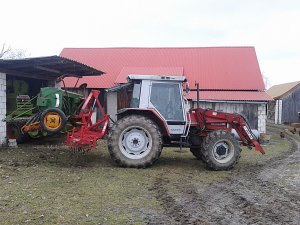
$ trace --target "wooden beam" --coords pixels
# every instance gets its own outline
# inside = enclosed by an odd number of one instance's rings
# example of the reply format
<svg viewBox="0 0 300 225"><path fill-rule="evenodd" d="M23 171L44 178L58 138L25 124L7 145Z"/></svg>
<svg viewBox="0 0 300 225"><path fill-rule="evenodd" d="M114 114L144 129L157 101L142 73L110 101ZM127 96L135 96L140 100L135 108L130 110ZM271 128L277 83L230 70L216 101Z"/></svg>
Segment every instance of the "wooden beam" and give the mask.
<svg viewBox="0 0 300 225"><path fill-rule="evenodd" d="M50 72L52 72L57 74L61 74L63 73L59 71L54 69L49 68L42 66L35 66L34 68L45 71Z"/></svg>

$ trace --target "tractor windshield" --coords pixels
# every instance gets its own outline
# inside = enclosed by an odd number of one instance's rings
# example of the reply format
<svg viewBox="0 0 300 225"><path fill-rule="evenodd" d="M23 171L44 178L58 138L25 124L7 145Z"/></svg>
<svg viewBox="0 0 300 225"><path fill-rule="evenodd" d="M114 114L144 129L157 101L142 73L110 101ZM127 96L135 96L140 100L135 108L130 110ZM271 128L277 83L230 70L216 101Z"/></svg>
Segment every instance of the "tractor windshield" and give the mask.
<svg viewBox="0 0 300 225"><path fill-rule="evenodd" d="M152 84L150 101L154 107L158 110L163 117L167 120L183 121L183 113L181 97L181 92L180 85L177 83L159 83L153 82Z"/></svg>

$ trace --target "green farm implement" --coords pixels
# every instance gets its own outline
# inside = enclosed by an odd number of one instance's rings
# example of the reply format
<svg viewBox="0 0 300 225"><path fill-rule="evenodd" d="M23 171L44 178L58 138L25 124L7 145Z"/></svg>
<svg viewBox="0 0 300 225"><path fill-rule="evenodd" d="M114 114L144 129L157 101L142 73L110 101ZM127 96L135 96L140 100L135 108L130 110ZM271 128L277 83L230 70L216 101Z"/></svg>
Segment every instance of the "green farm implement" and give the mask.
<svg viewBox="0 0 300 225"><path fill-rule="evenodd" d="M71 115L76 115L78 111L83 103L82 95L52 87L45 87L40 89L39 94L32 98L27 95L17 95L14 100L10 99L10 104L16 108L6 117L7 125L7 135L9 139L17 139L18 142L23 142L25 138L30 137L35 138L61 132L66 127L66 123L68 122Z"/></svg>

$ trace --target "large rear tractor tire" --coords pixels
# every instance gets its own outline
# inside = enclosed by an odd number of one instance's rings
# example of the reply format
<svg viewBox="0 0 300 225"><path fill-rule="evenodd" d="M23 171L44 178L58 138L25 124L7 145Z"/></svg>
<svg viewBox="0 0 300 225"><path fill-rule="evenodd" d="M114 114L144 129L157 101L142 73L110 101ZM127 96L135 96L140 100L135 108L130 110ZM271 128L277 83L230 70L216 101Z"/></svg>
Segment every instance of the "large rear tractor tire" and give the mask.
<svg viewBox="0 0 300 225"><path fill-rule="evenodd" d="M162 141L161 134L156 124L149 118L138 115L131 115L123 118L117 121L111 129L109 134L108 141L108 149L110 154L112 158L118 165L123 167L144 168L151 166L159 157L161 153L162 149Z"/></svg>
<svg viewBox="0 0 300 225"><path fill-rule="evenodd" d="M65 125L67 121L67 118L63 111L57 108L49 108L42 112L41 116L40 117L40 125L44 131L45 131L49 134L52 134L57 133L61 131Z"/></svg>
<svg viewBox="0 0 300 225"><path fill-rule="evenodd" d="M228 170L234 167L237 163L240 157L241 148L238 142L231 133L223 130L214 131L210 132L208 136L204 140L202 149L203 157L204 161L208 167L214 170Z"/></svg>

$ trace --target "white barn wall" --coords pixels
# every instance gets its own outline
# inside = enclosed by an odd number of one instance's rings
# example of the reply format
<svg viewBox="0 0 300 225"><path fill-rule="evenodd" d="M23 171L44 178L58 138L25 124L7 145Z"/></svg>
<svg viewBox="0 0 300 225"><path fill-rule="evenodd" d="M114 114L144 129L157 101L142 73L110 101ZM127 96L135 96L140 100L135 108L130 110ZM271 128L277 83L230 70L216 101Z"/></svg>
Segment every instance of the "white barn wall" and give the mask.
<svg viewBox="0 0 300 225"><path fill-rule="evenodd" d="M206 108L210 108L216 110L225 112L230 113L242 113L244 109L244 106L249 103L235 103L219 102L215 103L207 102L199 102L199 107L206 109ZM257 106L257 111L258 121L257 128L260 133L266 133L266 122L267 118L266 111L266 103L262 103L260 104L256 104ZM197 103L195 102L194 101L194 105L195 109L197 107Z"/></svg>

